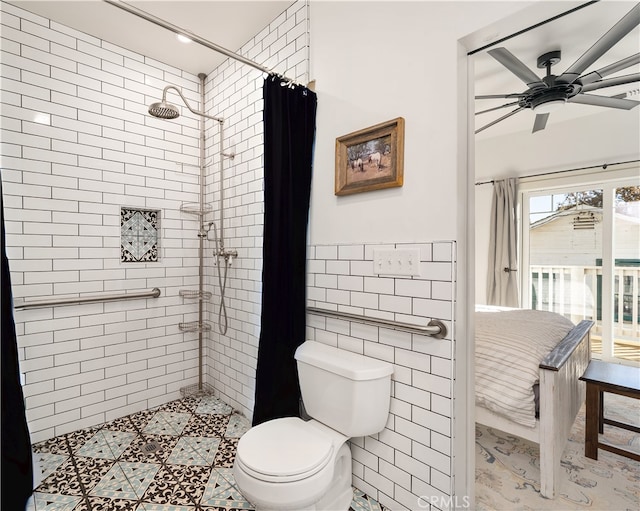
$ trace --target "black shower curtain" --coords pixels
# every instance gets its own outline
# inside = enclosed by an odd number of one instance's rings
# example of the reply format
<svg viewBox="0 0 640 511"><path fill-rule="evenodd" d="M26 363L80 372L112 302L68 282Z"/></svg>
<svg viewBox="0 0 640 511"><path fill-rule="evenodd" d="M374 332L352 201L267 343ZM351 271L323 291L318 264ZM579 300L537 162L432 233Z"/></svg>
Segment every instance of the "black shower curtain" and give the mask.
<svg viewBox="0 0 640 511"><path fill-rule="evenodd" d="M2 181L0 176L1 275L1 373L1 435L1 510L24 510L32 491L33 483L33 473L30 438L26 420L23 394L19 376L17 344L15 326L13 315L13 306L9 267L5 249L5 236Z"/></svg>
<svg viewBox="0 0 640 511"><path fill-rule="evenodd" d="M272 76L265 79L263 88L264 106L264 221L261 326L258 354L253 426L274 418L299 415L299 390L294 353L305 337L306 293L305 284L307 231L317 99L315 93L302 86L292 86L278 77Z"/></svg>

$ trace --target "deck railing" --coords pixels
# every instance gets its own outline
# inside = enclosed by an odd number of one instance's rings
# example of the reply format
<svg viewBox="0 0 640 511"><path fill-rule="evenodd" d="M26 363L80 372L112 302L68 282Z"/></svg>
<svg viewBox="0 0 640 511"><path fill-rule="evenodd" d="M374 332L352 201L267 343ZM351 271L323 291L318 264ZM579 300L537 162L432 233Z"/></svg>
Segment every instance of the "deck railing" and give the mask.
<svg viewBox="0 0 640 511"><path fill-rule="evenodd" d="M552 311L565 315L575 323L583 319L589 319L595 321L594 333L600 333L602 329L602 266L571 266L531 265L529 274L531 286L529 308ZM614 274L614 315L613 322L615 339L640 341L639 317L640 313L639 300L640 276L640 267L630 267L616 266Z"/></svg>

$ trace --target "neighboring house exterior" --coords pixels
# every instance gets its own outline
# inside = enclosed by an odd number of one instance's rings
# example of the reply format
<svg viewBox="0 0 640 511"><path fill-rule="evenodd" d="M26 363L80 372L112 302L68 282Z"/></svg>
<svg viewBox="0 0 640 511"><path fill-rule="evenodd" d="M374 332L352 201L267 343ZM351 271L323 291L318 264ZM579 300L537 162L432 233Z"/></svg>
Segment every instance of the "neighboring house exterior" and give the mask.
<svg viewBox="0 0 640 511"><path fill-rule="evenodd" d="M602 209L588 206L575 206L555 213L531 224L529 236L531 265L561 265L598 266L602 258ZM640 246L640 217L616 212L615 219L614 242L615 251L614 256L616 260L631 260L639 258Z"/></svg>
<svg viewBox="0 0 640 511"><path fill-rule="evenodd" d="M574 206L548 216L531 224L529 235L529 271L531 286L531 308L550 310L566 314L574 321L583 318L602 320L602 291L603 229L602 208L587 206ZM613 244L615 265L614 279L614 319L617 335L622 338L640 338L637 325L640 321L640 307L638 291L640 287L640 215L636 214L638 204L634 203L632 207L618 208L614 218ZM632 319L635 314L636 320L634 326ZM596 333L601 327L597 324Z"/></svg>

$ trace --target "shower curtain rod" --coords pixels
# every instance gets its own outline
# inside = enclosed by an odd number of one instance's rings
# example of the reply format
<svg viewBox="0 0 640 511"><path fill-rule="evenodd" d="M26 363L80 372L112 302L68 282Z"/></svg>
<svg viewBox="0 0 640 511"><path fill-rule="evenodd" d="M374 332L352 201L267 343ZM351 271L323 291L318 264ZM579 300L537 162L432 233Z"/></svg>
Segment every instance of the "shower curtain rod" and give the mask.
<svg viewBox="0 0 640 511"><path fill-rule="evenodd" d="M270 75L275 75L292 84L303 85L290 78L229 50L219 45L201 37L191 32L166 21L151 14L119 0L103 0L105 2L157 25L161 27L188 38L195 42L208 48L240 62L255 68Z"/></svg>
<svg viewBox="0 0 640 511"><path fill-rule="evenodd" d="M522 178L528 178L546 176L565 173L591 169L601 168L604 170L606 170L608 166L615 165L619 165L632 163L636 163L640 162L640 160L630 160L626 161L610 163L606 163L599 165L595 165L583 167L562 170L545 173L532 174L523 176L516 176ZM496 179L474 183L476 186L495 183ZM509 176L512 177L517 177L515 176Z"/></svg>

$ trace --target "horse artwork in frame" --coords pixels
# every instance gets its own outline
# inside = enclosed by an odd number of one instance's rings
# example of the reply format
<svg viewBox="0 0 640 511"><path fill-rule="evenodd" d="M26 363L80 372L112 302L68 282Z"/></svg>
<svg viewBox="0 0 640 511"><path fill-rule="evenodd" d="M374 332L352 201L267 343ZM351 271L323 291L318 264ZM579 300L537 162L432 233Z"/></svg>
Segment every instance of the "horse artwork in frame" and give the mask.
<svg viewBox="0 0 640 511"><path fill-rule="evenodd" d="M393 187L401 187L403 183L404 139L404 119L400 117L343 136L336 139L335 195L345 195Z"/></svg>

